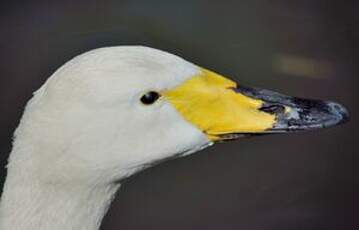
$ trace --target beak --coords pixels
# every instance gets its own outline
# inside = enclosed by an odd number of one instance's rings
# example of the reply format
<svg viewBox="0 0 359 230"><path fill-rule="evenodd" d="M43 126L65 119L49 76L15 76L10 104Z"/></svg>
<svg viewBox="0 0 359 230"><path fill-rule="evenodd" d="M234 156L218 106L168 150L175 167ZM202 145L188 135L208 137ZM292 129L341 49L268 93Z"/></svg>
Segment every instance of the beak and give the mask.
<svg viewBox="0 0 359 230"><path fill-rule="evenodd" d="M346 122L349 118L348 111L341 105L335 102L305 99L283 95L272 91L262 89L245 87L215 73L202 68L201 74L190 79L173 89L163 92L164 97L169 101L185 119L193 124L203 131L211 141L232 140L244 136L260 134L281 133L316 129L334 126Z"/></svg>
<svg viewBox="0 0 359 230"><path fill-rule="evenodd" d="M308 99L304 99L296 97L292 97L288 96L268 90L241 86L232 89L237 93L238 93L263 101L262 106L258 109L264 112L275 115L276 121L273 126L265 131L267 133L278 133L296 131L307 130L330 127L344 123L349 120L349 114L346 108L337 102Z"/></svg>

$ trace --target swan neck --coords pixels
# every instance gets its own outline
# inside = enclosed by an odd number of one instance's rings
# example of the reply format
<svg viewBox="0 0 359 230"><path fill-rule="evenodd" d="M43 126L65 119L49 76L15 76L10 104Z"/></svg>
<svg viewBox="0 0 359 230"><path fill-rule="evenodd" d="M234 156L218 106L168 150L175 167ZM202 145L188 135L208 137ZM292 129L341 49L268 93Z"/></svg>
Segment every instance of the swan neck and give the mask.
<svg viewBox="0 0 359 230"><path fill-rule="evenodd" d="M70 185L48 184L28 183L20 184L12 182L7 177L0 205L0 229L3 230L64 230L98 230L102 220L107 211L114 196L120 185L115 184L104 186L92 185L94 186L84 185Z"/></svg>

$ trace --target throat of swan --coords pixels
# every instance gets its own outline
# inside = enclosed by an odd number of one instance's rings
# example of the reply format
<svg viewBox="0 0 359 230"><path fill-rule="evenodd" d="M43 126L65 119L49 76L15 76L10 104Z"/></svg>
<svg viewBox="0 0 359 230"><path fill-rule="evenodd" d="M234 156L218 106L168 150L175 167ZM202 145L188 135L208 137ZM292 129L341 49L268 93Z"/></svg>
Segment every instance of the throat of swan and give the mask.
<svg viewBox="0 0 359 230"><path fill-rule="evenodd" d="M31 229L42 230L98 230L102 220L108 209L120 184L114 184L106 186L91 186L85 185L67 186L63 186L52 184L43 184L31 183L19 184L8 175L4 189L0 205L0 230L27 230Z"/></svg>

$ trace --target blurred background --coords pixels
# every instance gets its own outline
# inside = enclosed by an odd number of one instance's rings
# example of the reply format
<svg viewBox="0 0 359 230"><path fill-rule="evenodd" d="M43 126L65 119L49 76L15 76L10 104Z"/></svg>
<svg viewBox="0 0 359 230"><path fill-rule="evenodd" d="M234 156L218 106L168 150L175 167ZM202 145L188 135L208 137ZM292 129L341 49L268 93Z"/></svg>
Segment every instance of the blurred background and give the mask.
<svg viewBox="0 0 359 230"><path fill-rule="evenodd" d="M359 228L359 189L358 124L359 24L359 1L275 0L208 1L201 0L155 1L133 0L93 1L89 0L63 1L10 1L0 3L0 161L1 188L5 177L6 160L11 149L12 134L18 123L25 105L32 93L59 67L74 56L91 49L106 46L140 44L165 50L183 57L190 61L230 77L243 84L271 89L287 94L303 97L334 100L343 103L351 112L351 122L343 126L306 133L258 137L216 145L198 154L166 163L136 175L122 187L102 225L102 229L243 229L247 230L338 229L354 230Z"/></svg>

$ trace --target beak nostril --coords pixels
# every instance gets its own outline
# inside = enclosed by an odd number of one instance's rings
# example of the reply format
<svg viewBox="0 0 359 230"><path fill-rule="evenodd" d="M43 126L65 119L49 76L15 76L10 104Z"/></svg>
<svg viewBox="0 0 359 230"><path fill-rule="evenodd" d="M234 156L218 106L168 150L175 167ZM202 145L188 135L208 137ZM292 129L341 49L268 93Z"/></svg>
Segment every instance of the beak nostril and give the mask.
<svg viewBox="0 0 359 230"><path fill-rule="evenodd" d="M285 109L286 108L282 105L275 104L271 104L267 105L265 104L258 110L268 113L273 114L277 114L284 113Z"/></svg>

